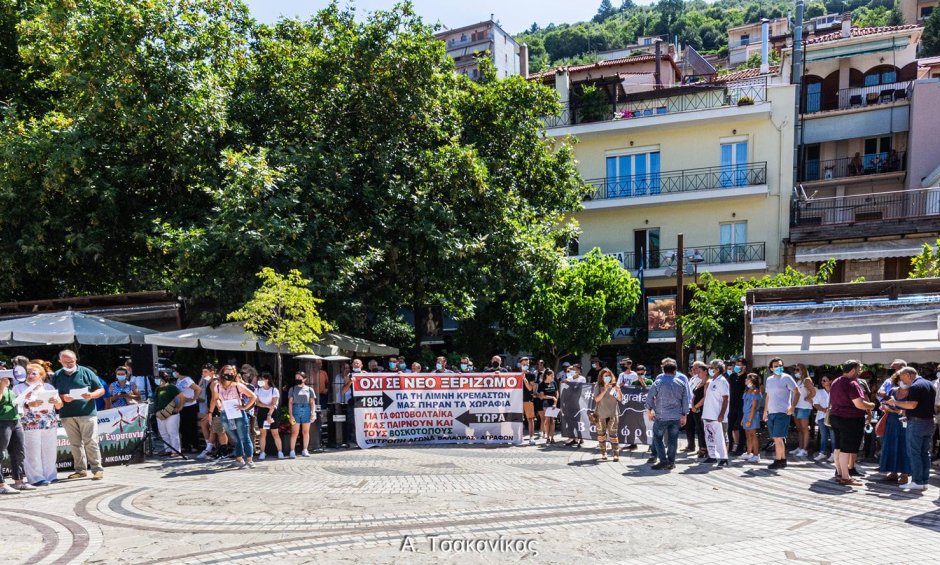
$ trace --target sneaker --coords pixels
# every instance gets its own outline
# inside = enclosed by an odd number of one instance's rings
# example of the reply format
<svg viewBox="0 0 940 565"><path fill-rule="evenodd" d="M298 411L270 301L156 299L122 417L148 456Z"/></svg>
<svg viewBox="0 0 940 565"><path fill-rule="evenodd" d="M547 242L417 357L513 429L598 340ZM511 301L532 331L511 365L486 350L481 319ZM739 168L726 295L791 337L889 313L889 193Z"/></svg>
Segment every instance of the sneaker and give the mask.
<svg viewBox="0 0 940 565"><path fill-rule="evenodd" d="M245 469L248 465L245 461L237 462L237 461L233 463L233 466L237 469Z"/></svg>
<svg viewBox="0 0 940 565"><path fill-rule="evenodd" d="M827 457L825 453L823 452L819 452L813 460L816 462L820 463L824 461Z"/></svg>
<svg viewBox="0 0 940 565"><path fill-rule="evenodd" d="M24 483L20 485L15 485L15 489L19 491L32 491L37 490L37 487L27 483Z"/></svg>
<svg viewBox="0 0 940 565"><path fill-rule="evenodd" d="M67 479L71 480L76 479L84 478L87 477L87 472L82 471L80 472L75 472L69 475L68 475Z"/></svg>
<svg viewBox="0 0 940 565"><path fill-rule="evenodd" d="M729 465L729 461L726 459L722 459L717 462L716 467L726 467Z"/></svg>
<svg viewBox="0 0 940 565"><path fill-rule="evenodd" d="M277 454L277 458L279 459L283 459L284 457L284 455L282 451L279 451Z"/></svg>
<svg viewBox="0 0 940 565"><path fill-rule="evenodd" d="M262 461L265 460L266 456L267 455L263 452L257 456L257 459Z"/></svg>
<svg viewBox="0 0 940 565"><path fill-rule="evenodd" d="M832 455L831 453L826 461L829 463L834 463L834 452Z"/></svg>
<svg viewBox="0 0 940 565"><path fill-rule="evenodd" d="M652 470L663 470L667 468L669 464L663 463L662 462L656 464L651 467Z"/></svg>
<svg viewBox="0 0 940 565"><path fill-rule="evenodd" d="M104 477L103 471L98 471L93 474L92 480L102 480Z"/></svg>
<svg viewBox="0 0 940 565"><path fill-rule="evenodd" d="M309 451L306 449L304 449L301 454L301 456L305 457L309 457L310 455Z"/></svg>
<svg viewBox="0 0 940 565"><path fill-rule="evenodd" d="M911 490L922 491L927 491L927 485L923 485L916 483L912 480L900 486L901 489L907 491Z"/></svg>
<svg viewBox="0 0 940 565"><path fill-rule="evenodd" d="M657 457L655 456L654 456L647 459L647 464L653 464L657 461Z"/></svg>
<svg viewBox="0 0 940 565"><path fill-rule="evenodd" d="M201 452L196 456L196 460L205 460L208 456L210 452L207 450L205 450Z"/></svg>
<svg viewBox="0 0 940 565"><path fill-rule="evenodd" d="M747 463L758 464L761 462L759 454L755 454L746 460Z"/></svg>
<svg viewBox="0 0 940 565"><path fill-rule="evenodd" d="M531 437L530 437L529 441L529 445L535 445L535 439Z"/></svg>
<svg viewBox="0 0 940 565"><path fill-rule="evenodd" d="M743 461L747 461L751 458L752 454L748 453L744 453L739 456L736 458Z"/></svg>
<svg viewBox="0 0 940 565"><path fill-rule="evenodd" d="M702 461L707 464L717 463L718 461L717 459L710 457L707 458Z"/></svg>
<svg viewBox="0 0 940 565"><path fill-rule="evenodd" d="M0 494L6 495L19 494L20 491L5 483L0 486Z"/></svg>
<svg viewBox="0 0 940 565"><path fill-rule="evenodd" d="M296 455L295 451L290 451L289 456L290 459L296 459Z"/></svg>
<svg viewBox="0 0 940 565"><path fill-rule="evenodd" d="M774 460L767 468L770 470L774 470L783 468L785 465L786 460Z"/></svg>
<svg viewBox="0 0 940 565"><path fill-rule="evenodd" d="M249 461L246 466L250 469L255 469L256 467L255 463L253 461Z"/></svg>
<svg viewBox="0 0 940 565"><path fill-rule="evenodd" d="M574 446L577 442L577 440L576 439L572 439L564 444L566 446Z"/></svg>
<svg viewBox="0 0 940 565"><path fill-rule="evenodd" d="M40 487L45 486L49 486L49 481L43 480L33 483L33 486Z"/></svg>
<svg viewBox="0 0 940 565"><path fill-rule="evenodd" d="M667 464L665 468L667 470L671 470L675 469L675 464L671 463L669 464Z"/></svg>

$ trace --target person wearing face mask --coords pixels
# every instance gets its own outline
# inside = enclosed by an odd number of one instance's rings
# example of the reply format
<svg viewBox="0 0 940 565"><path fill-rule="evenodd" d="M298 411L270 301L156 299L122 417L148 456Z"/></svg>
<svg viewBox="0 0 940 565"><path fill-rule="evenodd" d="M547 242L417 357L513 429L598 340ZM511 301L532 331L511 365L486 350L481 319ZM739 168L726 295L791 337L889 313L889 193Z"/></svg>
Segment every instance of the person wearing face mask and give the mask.
<svg viewBox="0 0 940 565"><path fill-rule="evenodd" d="M110 396L106 399L106 409L123 407L140 402L140 394L135 384L129 380L129 374L125 366L121 366L115 369L115 381L109 385Z"/></svg>
<svg viewBox="0 0 940 565"><path fill-rule="evenodd" d="M394 357L389 357L388 364L388 372L403 372L404 367L399 367L398 361L398 357L392 356Z"/></svg>
<svg viewBox="0 0 940 565"><path fill-rule="evenodd" d="M835 461L837 469L836 481L845 486L854 486L863 484L854 478L852 473L863 438L867 414L875 408L874 403L867 401L865 393L857 380L861 372L861 362L854 360L848 360L843 365L843 374L832 383L830 390L830 420L835 436Z"/></svg>
<svg viewBox="0 0 940 565"><path fill-rule="evenodd" d="M546 440L546 445L553 445L555 442L555 422L556 418L547 416L544 412L546 408L554 408L558 405L559 393L558 385L554 380L554 373L550 370L546 370L544 377L544 381L538 385L536 396L541 400L543 412L541 413L542 419L542 433Z"/></svg>
<svg viewBox="0 0 940 565"><path fill-rule="evenodd" d="M225 365L221 371L221 379L213 385L209 407L219 411L225 431L233 437L235 452L235 465L237 469L254 468L253 456L254 452L251 437L249 433L247 412L249 412L257 400L257 396L245 385L238 382L238 372L234 365Z"/></svg>
<svg viewBox="0 0 940 565"><path fill-rule="evenodd" d="M446 373L453 374L452 370L448 369L446 357L442 356L438 356L435 361L435 368L434 373Z"/></svg>
<svg viewBox="0 0 940 565"><path fill-rule="evenodd" d="M745 435L746 449L740 460L746 463L760 464L760 447L757 433L760 427L760 415L759 408L761 399L760 384L760 377L754 373L748 373L745 378L745 392L742 397L742 415L741 427Z"/></svg>
<svg viewBox="0 0 940 565"><path fill-rule="evenodd" d="M280 397L279 391L271 385L271 375L264 371L258 378L255 392L257 399L255 406L256 420L261 426L259 441L259 460L264 460L266 456L266 445L267 435L271 436L277 449L277 459L284 459L280 435L278 431L278 419L277 409Z"/></svg>
<svg viewBox="0 0 940 565"><path fill-rule="evenodd" d="M0 454L5 453L9 455L11 466L11 473L14 484L10 485L5 481L2 468L0 471L0 494L10 495L17 494L22 491L35 490L34 486L25 481L27 477L24 469L25 457L25 443L24 430L20 420L20 407L24 400L17 397L13 390L13 376L7 373L0 377Z"/></svg>
<svg viewBox="0 0 940 565"><path fill-rule="evenodd" d="M905 436L908 460L911 473L910 481L900 485L901 490L919 492L928 490L930 467L931 444L934 425L933 421L935 392L931 383L921 376L911 367L904 367L899 372L899 387L907 393L904 399L891 398L886 402L891 408L904 410L907 421Z"/></svg>
<svg viewBox="0 0 940 565"><path fill-rule="evenodd" d="M704 423L702 419L702 410L704 405L707 388L710 383L709 370L705 363L696 360L692 365L691 372L693 376L688 382L691 393L689 415L685 424L687 441L686 451L695 451L696 439L698 443L698 450L696 454L698 458L704 458L707 454L707 447Z"/></svg>
<svg viewBox="0 0 940 565"><path fill-rule="evenodd" d="M494 355L491 359L489 366L484 369L485 372L507 372L510 370L502 365L502 358L498 355Z"/></svg>
<svg viewBox="0 0 940 565"><path fill-rule="evenodd" d="M730 390L724 371L725 367L723 362L719 360L713 360L708 371L710 381L707 387L702 412L702 419L705 429L706 442L708 457L704 463L716 463L716 467L726 467L728 463L728 454L726 436Z"/></svg>
<svg viewBox="0 0 940 565"><path fill-rule="evenodd" d="M617 380L609 369L604 368L598 374L598 381L593 388L593 395L597 420L597 438L602 462L607 460L607 443L609 438L614 462L619 461L619 406L623 399L622 391L617 384Z"/></svg>
<svg viewBox="0 0 940 565"><path fill-rule="evenodd" d="M169 371L160 370L154 381L155 387L153 408L157 414L157 424L159 433L162 440L167 447L163 454L167 457L173 457L176 453L180 453L180 411L185 400L181 390L176 385L176 375Z"/></svg>
<svg viewBox="0 0 940 565"><path fill-rule="evenodd" d="M581 368L579 364L574 364L567 368L566 375L563 381L574 383L586 383L587 381L586 377L581 374Z"/></svg>
<svg viewBox="0 0 940 565"><path fill-rule="evenodd" d="M745 357L738 357L733 363L729 364L729 370L726 375L729 387L728 426L732 443L730 455L739 457L745 450L745 435L742 431L743 406L744 402L743 397L746 392L745 382L748 374Z"/></svg>
<svg viewBox="0 0 940 565"><path fill-rule="evenodd" d="M460 358L459 367L459 373L472 373L474 369L473 368L473 364L468 356L465 355Z"/></svg>
<svg viewBox="0 0 940 565"><path fill-rule="evenodd" d="M810 434L809 421L813 407L812 403L816 390L804 364L797 364L794 370L794 379L798 384L799 399L794 412L798 435L798 444L797 448L788 452L796 457L808 457L809 453L807 449L809 445Z"/></svg>
<svg viewBox="0 0 940 565"><path fill-rule="evenodd" d="M74 463L75 472L69 475L68 479L86 478L89 467L93 473L92 480L100 480L104 477L100 450L98 440L97 412L95 400L103 396L105 391L96 375L89 368L78 365L76 354L70 350L62 350L59 355L59 361L62 366L53 376L52 384L57 390L64 405L59 412L60 420L68 438Z"/></svg>
<svg viewBox="0 0 940 565"><path fill-rule="evenodd" d="M198 451L199 424L198 424L200 388L196 383L194 379L188 376L182 375L177 378L175 385L183 394L184 402L179 414L180 443L184 453L192 453Z"/></svg>
<svg viewBox="0 0 940 565"><path fill-rule="evenodd" d="M895 359L890 365L890 370L888 376L876 392L876 396L878 400L883 400L887 399L890 391L897 386L894 378L895 374L903 368L907 366L907 362L902 359Z"/></svg>
<svg viewBox="0 0 940 565"><path fill-rule="evenodd" d="M638 373L632 370L632 360L628 357L623 359L619 362L620 372L617 379L616 385L618 389L623 386L633 386L638 385L644 388L646 387L645 380L640 379ZM630 442L624 449L632 451L637 449L637 444Z"/></svg>
<svg viewBox="0 0 940 565"><path fill-rule="evenodd" d="M534 393L537 389L536 376L535 372L530 370L528 357L523 357L519 360L518 367L523 374L523 388L522 392L523 398L523 411L524 417L528 424L529 436L529 445L535 445L535 418Z"/></svg>
<svg viewBox="0 0 940 565"><path fill-rule="evenodd" d="M351 367L352 373L348 375L342 390L344 397L347 420L344 425L345 447L356 445L355 404L353 392L354 378L363 372L363 365L361 359L353 359ZM415 363L419 367L412 372L419 373L423 372L420 364Z"/></svg>
<svg viewBox="0 0 940 565"><path fill-rule="evenodd" d="M827 375L823 375L820 379L820 388L817 389L813 400L814 408L816 411L816 424L819 431L819 441L818 454L813 460L820 463L828 460L831 464L834 460L834 437L831 426L826 423L826 416L829 410L830 400L831 377Z"/></svg>
<svg viewBox="0 0 940 565"><path fill-rule="evenodd" d="M425 372L422 366L419 362L412 362L411 367L411 372L414 373L420 373Z"/></svg>
<svg viewBox="0 0 940 565"><path fill-rule="evenodd" d="M595 356L591 358L591 367L585 377L585 381L592 384L598 382L598 378L600 371L605 367L599 358Z"/></svg>
<svg viewBox="0 0 940 565"><path fill-rule="evenodd" d="M797 385L793 378L784 372L784 365L781 358L773 358L769 364L770 373L765 382L765 389L766 397L763 418L767 424L769 435L773 440L775 449L775 460L767 468L773 470L786 468L787 464L785 444L789 429L790 419L799 400L799 393Z"/></svg>
<svg viewBox="0 0 940 565"><path fill-rule="evenodd" d="M57 480L56 460L57 456L57 429L59 421L57 411L63 404L57 396L47 400L34 398L37 391L52 392L56 390L51 384L45 382L47 372L41 364L30 363L25 367L27 380L14 386L13 391L17 398L17 403L23 407L20 421L24 431L24 448L25 452L24 467L27 482L35 486L45 486Z"/></svg>
<svg viewBox="0 0 940 565"><path fill-rule="evenodd" d="M310 426L312 419L312 412L315 401L315 391L306 384L306 374L298 371L295 375L295 384L288 391L288 410L293 419L291 427L289 458L296 459L295 449L298 435L302 434L302 448L301 456L306 457L310 455L307 448L310 440Z"/></svg>
<svg viewBox="0 0 940 565"><path fill-rule="evenodd" d="M898 484L905 484L909 481L910 467L907 452L905 433L905 428L901 421L902 410L888 405L887 400L881 404L881 410L885 419L884 434L881 441L881 451L879 459L879 472L884 474L883 481ZM907 396L909 387L900 381L900 372L895 372L888 380L892 382L888 394L888 399L904 400Z"/></svg>

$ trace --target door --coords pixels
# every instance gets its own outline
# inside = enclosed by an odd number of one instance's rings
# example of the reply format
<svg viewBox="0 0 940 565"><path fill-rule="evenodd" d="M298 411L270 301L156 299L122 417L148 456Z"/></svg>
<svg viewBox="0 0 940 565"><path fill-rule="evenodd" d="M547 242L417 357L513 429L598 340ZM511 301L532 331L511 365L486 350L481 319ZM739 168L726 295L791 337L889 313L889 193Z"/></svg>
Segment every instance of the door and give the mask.
<svg viewBox="0 0 940 565"><path fill-rule="evenodd" d="M659 228L650 228L652 229L635 230L634 235L634 271L643 267L647 269L655 269L660 268L660 232Z"/></svg>
<svg viewBox="0 0 940 565"><path fill-rule="evenodd" d="M660 193L660 155L658 151L626 155L606 157L606 186L608 198L616 198L642 196Z"/></svg>
<svg viewBox="0 0 940 565"><path fill-rule="evenodd" d="M747 186L748 182L747 160L748 156L748 144L745 142L727 143L721 144L721 162L720 183L721 187L742 186Z"/></svg>
<svg viewBox="0 0 940 565"><path fill-rule="evenodd" d="M819 180L820 176L820 144L814 144L812 145L807 145L805 149L804 166L804 181L810 181Z"/></svg>
<svg viewBox="0 0 940 565"><path fill-rule="evenodd" d="M744 262L746 258L747 226L747 222L730 222L720 224L720 244L719 261L722 263L735 263Z"/></svg>
<svg viewBox="0 0 940 565"><path fill-rule="evenodd" d="M809 113L819 112L821 107L821 98L822 82L807 83L806 90L806 98L804 112Z"/></svg>

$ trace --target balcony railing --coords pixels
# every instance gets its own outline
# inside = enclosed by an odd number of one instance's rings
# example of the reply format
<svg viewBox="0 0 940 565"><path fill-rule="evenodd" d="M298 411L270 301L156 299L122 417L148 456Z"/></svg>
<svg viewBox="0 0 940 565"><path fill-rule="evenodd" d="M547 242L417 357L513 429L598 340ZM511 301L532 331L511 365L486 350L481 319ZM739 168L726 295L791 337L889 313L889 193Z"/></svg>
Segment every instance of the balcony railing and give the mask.
<svg viewBox="0 0 940 565"><path fill-rule="evenodd" d="M585 182L594 187L594 191L587 196L585 200L601 200L686 193L691 192L760 185L766 184L766 162L681 170L638 175L592 179Z"/></svg>
<svg viewBox="0 0 940 565"><path fill-rule="evenodd" d="M706 85L698 87L687 86L664 90L660 96L656 96L657 91L644 92L626 96L627 100L599 105L584 103L573 99L558 116L545 117L544 122L547 129L588 123L639 119L670 114L691 112L726 107L752 105L766 101L767 87L766 80L762 79L751 83L738 84L722 87L714 85Z"/></svg>
<svg viewBox="0 0 940 565"><path fill-rule="evenodd" d="M906 170L906 153L891 153L884 152L875 154L864 155L857 158L851 157L821 161L805 161L800 180L806 182L822 180L836 179L902 171Z"/></svg>
<svg viewBox="0 0 940 565"><path fill-rule="evenodd" d="M698 247L686 247L684 251L688 254L696 250L701 254L704 260L698 264L710 266L765 261L765 242L759 242L749 243L721 245ZM679 251L677 249L662 249L656 252L646 254L646 269L657 269L666 267L668 263L667 259ZM624 257L623 264L624 268L634 271L639 269L639 261L636 253L623 253ZM685 264L690 264L687 258ZM641 254L640 259L644 258Z"/></svg>
<svg viewBox="0 0 940 565"><path fill-rule="evenodd" d="M912 93L912 84L910 80L886 84L860 87L852 87L838 90L834 108L823 92L806 93L804 113L810 113L832 110L841 110L853 108L859 108L905 100L910 100Z"/></svg>
<svg viewBox="0 0 940 565"><path fill-rule="evenodd" d="M912 218L940 215L940 188L930 188L867 194L863 195L812 199L793 201L791 207L791 229L812 229L821 226L835 226L869 222L880 223L893 220L898 221L906 221Z"/></svg>

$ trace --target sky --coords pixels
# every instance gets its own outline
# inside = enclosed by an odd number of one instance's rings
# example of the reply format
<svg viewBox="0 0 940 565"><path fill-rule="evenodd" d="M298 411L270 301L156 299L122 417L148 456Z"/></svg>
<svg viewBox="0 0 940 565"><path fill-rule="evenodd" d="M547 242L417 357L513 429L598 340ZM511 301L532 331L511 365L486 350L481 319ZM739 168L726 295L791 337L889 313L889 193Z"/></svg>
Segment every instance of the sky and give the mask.
<svg viewBox="0 0 940 565"><path fill-rule="evenodd" d="M596 13L601 0L413 0L416 12L428 23L440 23L451 29L490 19L491 12L504 30L512 34L518 34L536 22L542 27L550 23L572 23L589 19ZM282 16L306 18L316 11L328 5L330 0L246 0L254 18L266 23L272 23ZM350 4L362 11L387 9L395 5L396 0L340 0L341 7Z"/></svg>

